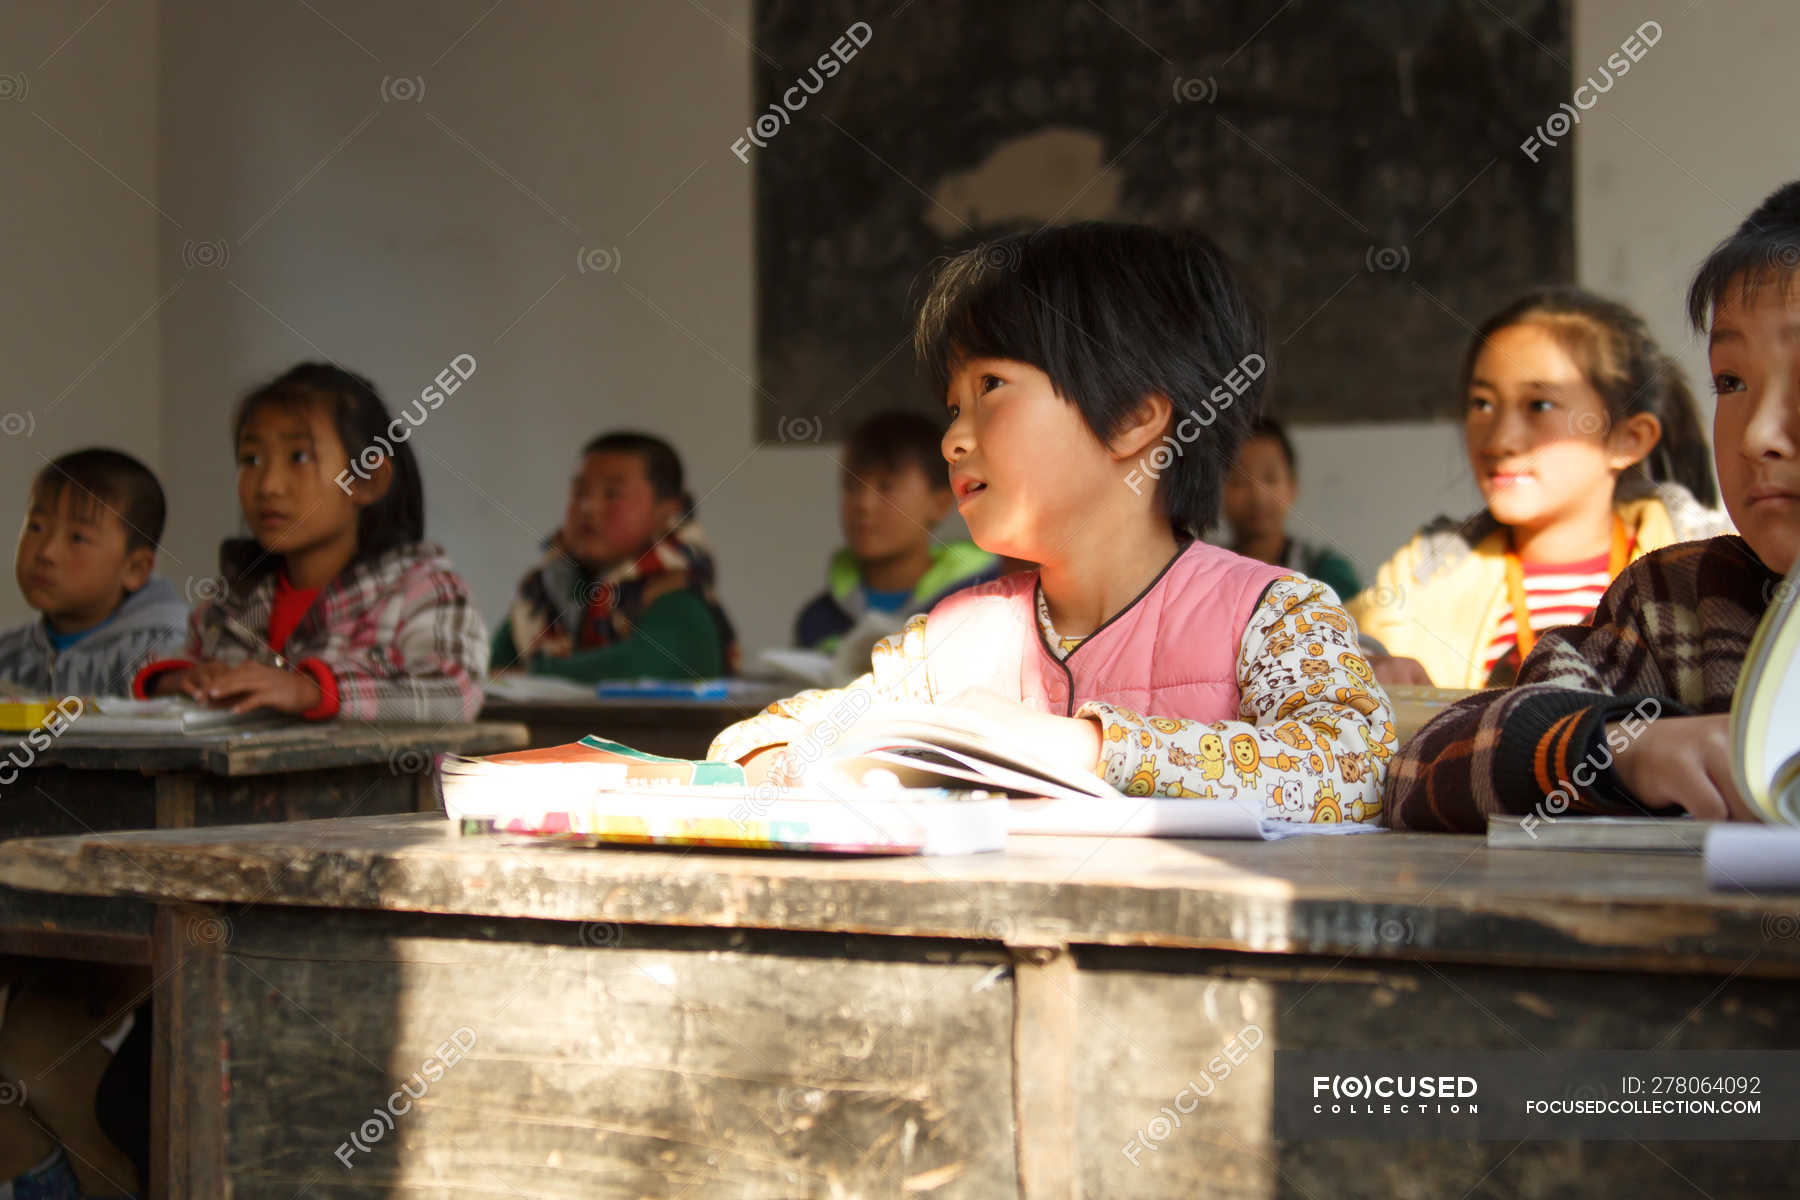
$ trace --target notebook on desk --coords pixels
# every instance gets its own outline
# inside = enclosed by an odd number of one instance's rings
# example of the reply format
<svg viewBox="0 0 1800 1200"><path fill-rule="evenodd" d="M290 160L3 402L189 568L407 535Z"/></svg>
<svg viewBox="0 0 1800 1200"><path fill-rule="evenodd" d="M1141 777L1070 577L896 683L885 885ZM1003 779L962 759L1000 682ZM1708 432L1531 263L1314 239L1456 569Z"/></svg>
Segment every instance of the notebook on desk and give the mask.
<svg viewBox="0 0 1800 1200"><path fill-rule="evenodd" d="M126 738L136 736L202 735L241 730L277 728L298 724L299 719L266 710L238 714L229 708L203 705L183 697L165 697L147 700L120 698L98 698L87 701L81 715L71 726L70 735L82 738Z"/></svg>
<svg viewBox="0 0 1800 1200"><path fill-rule="evenodd" d="M1093 774L1051 763L1014 744L979 713L937 705L887 704L874 706L842 729L827 747L797 748L810 757L795 789L751 785L739 764L661 758L594 736L567 745L473 759L447 756L441 769L445 804L453 818L509 816L508 829L527 833L532 822L547 823L546 832L565 830L577 819L598 828L611 816L636 818L647 789L672 813L692 801L697 815L710 816L706 785L736 789L731 799L835 803L838 807L889 800L908 794L958 793L1007 799L1005 828L1015 834L1271 839L1300 834L1379 832L1372 825L1304 824L1266 819L1260 805L1231 800L1126 796Z"/></svg>
<svg viewBox="0 0 1800 1200"><path fill-rule="evenodd" d="M1489 816L1486 838L1488 847L1496 849L1531 849L1700 854L1709 830L1718 823L1697 821L1683 817L1647 817L1560 816L1553 820L1538 819L1527 823L1528 818L1507 814Z"/></svg>

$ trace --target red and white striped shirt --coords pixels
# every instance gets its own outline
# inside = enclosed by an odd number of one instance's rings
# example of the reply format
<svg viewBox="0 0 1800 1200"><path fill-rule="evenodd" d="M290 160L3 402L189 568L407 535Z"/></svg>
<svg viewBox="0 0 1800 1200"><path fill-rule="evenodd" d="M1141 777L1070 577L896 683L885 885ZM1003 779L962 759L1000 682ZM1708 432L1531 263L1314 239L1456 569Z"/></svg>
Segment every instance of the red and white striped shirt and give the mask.
<svg viewBox="0 0 1800 1200"><path fill-rule="evenodd" d="M1610 583L1610 553L1603 553L1591 558L1563 564L1522 563L1530 625L1535 634L1552 628L1581 623L1591 615ZM1517 627L1513 610L1508 606L1503 612L1494 637L1489 643L1482 667L1490 675L1495 666L1517 644Z"/></svg>

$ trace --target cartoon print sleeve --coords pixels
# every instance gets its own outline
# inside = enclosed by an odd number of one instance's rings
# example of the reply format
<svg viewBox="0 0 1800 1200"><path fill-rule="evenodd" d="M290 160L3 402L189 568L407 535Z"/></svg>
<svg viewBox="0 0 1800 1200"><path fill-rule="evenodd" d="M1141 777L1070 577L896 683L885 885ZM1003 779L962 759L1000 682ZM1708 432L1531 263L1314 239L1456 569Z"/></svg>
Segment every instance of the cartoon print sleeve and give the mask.
<svg viewBox="0 0 1800 1200"><path fill-rule="evenodd" d="M843 728L875 700L929 702L931 698L926 670L926 613L912 616L900 632L878 641L872 651L870 671L843 688L808 690L775 702L757 715L726 728L715 737L706 757L713 760L738 761L763 748L800 742L808 729L823 722Z"/></svg>
<svg viewBox="0 0 1800 1200"><path fill-rule="evenodd" d="M1356 627L1326 585L1291 575L1271 584L1245 628L1238 657L1239 720L1204 723L1180 718L1142 715L1118 706L1089 702L1076 715L1098 718L1103 730L1102 777L1127 794L1175 797L1256 797L1266 818L1301 822L1372 821L1380 815L1384 777L1397 745L1391 704L1358 649Z"/></svg>

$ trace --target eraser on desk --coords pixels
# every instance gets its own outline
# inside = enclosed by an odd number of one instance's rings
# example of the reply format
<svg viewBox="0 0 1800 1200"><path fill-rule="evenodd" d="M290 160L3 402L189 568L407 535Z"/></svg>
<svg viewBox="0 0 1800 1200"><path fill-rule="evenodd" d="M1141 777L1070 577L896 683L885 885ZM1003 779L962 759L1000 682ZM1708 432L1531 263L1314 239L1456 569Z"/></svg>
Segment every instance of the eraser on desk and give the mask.
<svg viewBox="0 0 1800 1200"><path fill-rule="evenodd" d="M43 724L52 714L60 711L55 703L48 699L0 700L0 732L26 732Z"/></svg>

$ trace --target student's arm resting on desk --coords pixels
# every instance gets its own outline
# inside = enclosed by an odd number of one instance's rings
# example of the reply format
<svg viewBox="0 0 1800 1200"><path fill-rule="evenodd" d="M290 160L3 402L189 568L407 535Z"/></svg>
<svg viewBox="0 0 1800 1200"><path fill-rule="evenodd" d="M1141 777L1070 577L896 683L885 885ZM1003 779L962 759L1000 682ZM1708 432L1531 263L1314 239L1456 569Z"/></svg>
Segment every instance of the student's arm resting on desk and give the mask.
<svg viewBox="0 0 1800 1200"><path fill-rule="evenodd" d="M1538 814L1545 819L1569 813L1626 815L1665 814L1671 809L1648 810L1620 785L1611 769L1620 734L1607 735L1607 725L1616 722L1633 739L1648 719L1685 713L1685 707L1669 696L1628 579L1623 577L1604 597L1589 623L1544 632L1521 668L1519 686L1479 692L1439 714L1408 742L1390 777L1386 805L1389 824L1401 829L1482 832L1491 813Z"/></svg>
<svg viewBox="0 0 1800 1200"><path fill-rule="evenodd" d="M1108 704L1086 703L1075 716L1097 722L1102 729L1101 756L1094 771L1122 791L1168 796L1231 795L1240 787L1252 787L1271 816L1309 821L1319 811L1373 816L1378 810L1381 782L1394 740L1389 703L1379 689L1368 689L1339 655L1357 655L1348 619L1323 586L1293 576L1272 586L1246 629L1241 646L1238 673L1246 720L1209 725L1177 718L1149 717ZM720 733L708 754L711 759L741 760L763 749L797 741L815 723L845 723L864 707L851 692L865 690L871 699L933 702L926 670L926 617L920 614L875 647L871 671L846 689L806 691ZM1256 749L1255 784L1246 783L1231 766L1231 741L1241 733ZM1304 690L1301 679L1319 686L1318 697L1277 720L1272 714L1295 692ZM1323 669L1304 676L1296 662L1314 645L1331 651ZM1219 737L1225 755L1218 775L1200 758L1208 736ZM1288 646L1279 637L1284 632L1312 632ZM1372 709L1364 716L1349 700ZM1298 807L1291 802L1296 788L1302 793ZM1291 805L1282 810L1283 787Z"/></svg>
<svg viewBox="0 0 1800 1200"><path fill-rule="evenodd" d="M329 671L336 684L339 716L358 720L441 721L471 720L480 708L488 651L485 629L461 578L422 562L405 572L383 598L378 611L343 637L333 636L316 661Z"/></svg>
<svg viewBox="0 0 1800 1200"><path fill-rule="evenodd" d="M169 674L190 669L201 659L203 652L203 635L210 612L217 602L213 598L200 600L189 612L186 641L181 656L155 660L144 665L137 673L130 685L131 696L140 699L151 698L167 682Z"/></svg>
<svg viewBox="0 0 1800 1200"><path fill-rule="evenodd" d="M811 727L823 723L845 727L874 700L932 702L926 670L926 614L911 617L900 632L880 640L872 651L871 670L843 689L811 689L774 703L758 715L732 725L716 736L706 756L712 760L739 761L763 749L800 742Z"/></svg>
<svg viewBox="0 0 1800 1200"><path fill-rule="evenodd" d="M1239 720L1208 723L1173 717L1144 716L1118 706L1089 702L1076 715L1098 718L1103 726L1102 777L1128 794L1178 797L1255 796L1266 818L1304 822L1373 820L1379 813L1383 780L1396 745L1390 700L1370 680L1346 614L1323 583L1290 575L1270 585L1245 628L1238 657Z"/></svg>
<svg viewBox="0 0 1800 1200"><path fill-rule="evenodd" d="M717 624L702 595L691 588L681 588L662 596L645 609L634 626L631 636L615 644L561 655L532 654L522 661L530 672L587 682L631 678L715 678L724 673L725 662Z"/></svg>

